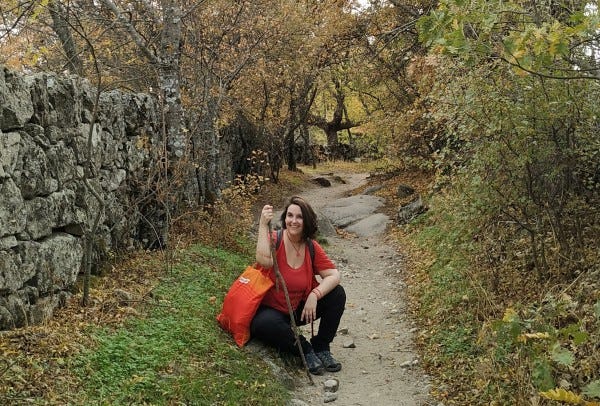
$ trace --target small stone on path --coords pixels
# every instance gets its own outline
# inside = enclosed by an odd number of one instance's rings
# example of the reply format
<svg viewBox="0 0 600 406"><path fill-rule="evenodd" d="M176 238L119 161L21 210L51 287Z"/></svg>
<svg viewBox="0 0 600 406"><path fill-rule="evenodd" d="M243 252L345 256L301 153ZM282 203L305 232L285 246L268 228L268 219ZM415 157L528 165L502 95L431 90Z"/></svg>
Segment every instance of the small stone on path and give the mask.
<svg viewBox="0 0 600 406"><path fill-rule="evenodd" d="M347 339L343 341L343 348L356 348L356 346L353 339Z"/></svg>
<svg viewBox="0 0 600 406"><path fill-rule="evenodd" d="M305 402L299 399L292 399L288 402L287 406L307 406L309 405Z"/></svg>
<svg viewBox="0 0 600 406"><path fill-rule="evenodd" d="M325 391L326 392L337 392L339 388L339 381L336 379L329 379L323 383Z"/></svg>
<svg viewBox="0 0 600 406"><path fill-rule="evenodd" d="M321 186L325 187L329 187L331 186L331 182L327 179L323 177L316 177L318 178L314 178L313 181Z"/></svg>
<svg viewBox="0 0 600 406"><path fill-rule="evenodd" d="M375 185L364 189L366 190L362 193L369 195L380 190L385 186L381 185Z"/></svg>
<svg viewBox="0 0 600 406"><path fill-rule="evenodd" d="M408 360L410 361L406 361L400 364L400 367L403 368L409 368L413 365L412 362L413 361Z"/></svg>
<svg viewBox="0 0 600 406"><path fill-rule="evenodd" d="M327 403L332 402L336 400L338 396L337 393L333 393L327 392L324 397L324 403Z"/></svg>

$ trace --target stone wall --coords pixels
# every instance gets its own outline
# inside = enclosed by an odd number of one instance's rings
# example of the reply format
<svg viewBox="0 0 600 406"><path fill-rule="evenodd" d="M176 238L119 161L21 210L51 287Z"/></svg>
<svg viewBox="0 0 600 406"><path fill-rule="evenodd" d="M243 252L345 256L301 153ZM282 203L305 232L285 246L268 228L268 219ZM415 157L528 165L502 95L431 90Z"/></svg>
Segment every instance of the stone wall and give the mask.
<svg viewBox="0 0 600 406"><path fill-rule="evenodd" d="M55 308L65 301L81 269L85 231L89 229L100 205L83 182L86 171L86 154L96 92L92 86L81 78L41 74L22 76L0 66L0 330L37 323L50 316ZM91 132L92 159L99 175L88 182L101 192L106 205L96 237L97 252L106 252L130 245L138 238L144 222L137 210L132 210L141 193L137 185L151 173L157 158L152 152L159 143L157 105L150 96L113 91L101 94L97 120Z"/></svg>

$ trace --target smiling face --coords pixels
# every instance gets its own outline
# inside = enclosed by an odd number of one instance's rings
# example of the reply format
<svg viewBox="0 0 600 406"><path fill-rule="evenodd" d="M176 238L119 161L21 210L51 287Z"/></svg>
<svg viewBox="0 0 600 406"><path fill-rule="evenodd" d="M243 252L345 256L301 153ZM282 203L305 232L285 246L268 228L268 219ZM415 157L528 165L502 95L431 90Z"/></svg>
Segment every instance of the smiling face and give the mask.
<svg viewBox="0 0 600 406"><path fill-rule="evenodd" d="M318 230L318 224L316 214L310 205L299 196L292 196L289 200L285 208L281 213L280 220L282 227L288 230L287 232L294 240L305 239L309 238L314 239Z"/></svg>
<svg viewBox="0 0 600 406"><path fill-rule="evenodd" d="M287 230L289 237L295 240L299 240L303 238L303 234L304 222L302 211L299 205L294 204L290 204L288 207L285 218L285 227Z"/></svg>

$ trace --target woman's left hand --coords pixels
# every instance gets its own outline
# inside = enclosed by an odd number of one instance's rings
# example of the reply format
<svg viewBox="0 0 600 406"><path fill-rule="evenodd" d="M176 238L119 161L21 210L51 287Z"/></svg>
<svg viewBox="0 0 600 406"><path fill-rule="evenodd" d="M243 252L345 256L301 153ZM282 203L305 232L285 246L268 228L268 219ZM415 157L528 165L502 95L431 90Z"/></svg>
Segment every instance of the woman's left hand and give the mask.
<svg viewBox="0 0 600 406"><path fill-rule="evenodd" d="M301 314L301 321L308 323L310 323L316 319L317 299L315 293L311 292L306 300L303 310Z"/></svg>

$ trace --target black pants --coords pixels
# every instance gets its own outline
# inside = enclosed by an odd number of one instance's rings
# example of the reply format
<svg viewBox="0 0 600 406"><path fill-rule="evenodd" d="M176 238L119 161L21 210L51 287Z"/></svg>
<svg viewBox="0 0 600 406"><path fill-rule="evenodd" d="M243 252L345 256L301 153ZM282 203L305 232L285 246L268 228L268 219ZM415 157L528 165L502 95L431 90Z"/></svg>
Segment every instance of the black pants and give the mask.
<svg viewBox="0 0 600 406"><path fill-rule="evenodd" d="M259 306L250 326L251 336L279 350L299 355L289 315L266 306ZM318 333L312 338L310 344L301 334L300 338L304 354L309 352L311 347L317 352L331 349L330 345L336 334L345 307L346 295L343 286L339 285L317 302L316 317L320 320ZM307 324L300 321L300 316L305 303L300 303L295 312L295 320L298 325Z"/></svg>

